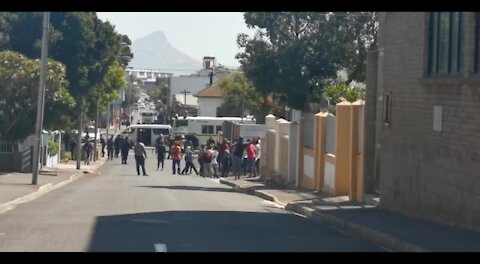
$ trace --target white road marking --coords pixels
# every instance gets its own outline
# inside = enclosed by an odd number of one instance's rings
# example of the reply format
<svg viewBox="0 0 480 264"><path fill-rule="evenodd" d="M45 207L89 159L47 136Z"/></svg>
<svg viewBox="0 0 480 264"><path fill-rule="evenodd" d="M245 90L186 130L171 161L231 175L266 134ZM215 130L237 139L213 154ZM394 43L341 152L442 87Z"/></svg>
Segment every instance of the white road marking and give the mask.
<svg viewBox="0 0 480 264"><path fill-rule="evenodd" d="M155 251L158 252L167 252L167 249L166 244L154 244Z"/></svg>
<svg viewBox="0 0 480 264"><path fill-rule="evenodd" d="M260 202L266 205L272 206L277 208L284 209L284 206L281 205L277 203L271 201L265 200L263 200Z"/></svg>

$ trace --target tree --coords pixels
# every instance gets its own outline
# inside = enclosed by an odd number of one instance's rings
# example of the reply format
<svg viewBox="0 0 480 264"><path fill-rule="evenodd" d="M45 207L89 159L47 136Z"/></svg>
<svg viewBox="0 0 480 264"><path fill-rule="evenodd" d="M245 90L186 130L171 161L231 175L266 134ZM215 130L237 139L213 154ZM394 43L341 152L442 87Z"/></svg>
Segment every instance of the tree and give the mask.
<svg viewBox="0 0 480 264"><path fill-rule="evenodd" d="M10 140L19 140L23 139L34 132L36 113L40 67L40 60L32 60L16 52L8 51L4 51L0 53L0 92L3 96L0 100L0 123L5 125L0 127L0 138ZM60 119L50 117L57 117L56 113L62 109L68 109L74 107L74 100L67 91L68 82L65 78L65 66L60 63L49 59L46 83L45 106L45 129L55 128L58 123L63 121Z"/></svg>
<svg viewBox="0 0 480 264"><path fill-rule="evenodd" d="M374 43L370 25L374 23L374 19L366 19L373 15L365 13L354 13L282 12L249 12L244 15L247 26L251 28L257 28L257 33L250 39L245 33L238 36L237 43L244 51L238 54L237 56L247 76L262 95L274 93L285 97L289 106L298 109L302 109L306 102L319 101L321 97L323 87L333 82L336 78L338 70L343 69L355 73L351 76L362 76L363 61L366 57L366 52L359 52L369 45ZM359 24L365 20L369 22L368 26Z"/></svg>
<svg viewBox="0 0 480 264"><path fill-rule="evenodd" d="M270 107L267 103L264 96L254 88L251 82L241 73L235 73L223 79L218 83L223 90L225 95L223 104L217 109L218 116L244 116L243 111L253 115L259 123L264 123L264 118L269 112L274 114L279 115L279 107L281 108L285 104L277 104L276 107Z"/></svg>
<svg viewBox="0 0 480 264"><path fill-rule="evenodd" d="M55 43L52 48L52 56L60 61L65 63L67 67L67 77L71 83L69 90L76 100L78 105L77 114L81 115L85 109L91 118L94 111L95 113L97 100L104 96L111 98L117 96L118 91L112 91L113 87L108 87L101 84L115 60L125 64L124 58L125 52L129 52L130 40L125 35L121 35L116 32L114 26L107 22L100 20L94 12L60 12L52 14L52 24L61 34L60 40ZM116 70L122 69L123 65L121 63L122 67L116 67ZM90 99L84 104L86 98Z"/></svg>
<svg viewBox="0 0 480 264"><path fill-rule="evenodd" d="M158 82L157 81L155 87L151 88L147 90L147 95L155 102L161 101L163 105L166 105L167 103L168 98L169 94L168 86L164 83Z"/></svg>
<svg viewBox="0 0 480 264"><path fill-rule="evenodd" d="M85 109L91 113L95 104L87 103L86 108L82 107L86 98L95 99L109 92L96 90L101 89L111 89L100 84L114 61L120 61L123 68L128 63L132 56L130 49L131 42L126 35L119 35L110 23L101 21L94 12L53 12L50 19L49 36L49 56L62 63L66 66L66 76L70 84L68 90L75 99L78 107L76 111L67 111L56 114L64 119L63 114L78 115ZM2 30L0 37L0 48L13 50L34 58L40 57L42 12L1 12L0 17L0 26Z"/></svg>
<svg viewBox="0 0 480 264"><path fill-rule="evenodd" d="M42 12L0 12L0 48L6 50L10 50L18 52L30 58L39 58L41 50L42 22L43 16ZM49 45L54 45L59 39L61 37L59 32L52 27L49 27Z"/></svg>
<svg viewBox="0 0 480 264"><path fill-rule="evenodd" d="M127 83L125 79L124 71L122 67L120 62L114 61L110 66L103 80L97 85L93 91L93 98L98 98L99 102L98 105L100 114L106 113L106 106L112 101L118 98L121 90L127 88ZM96 100L91 100L87 102L87 115L93 118L96 114Z"/></svg>

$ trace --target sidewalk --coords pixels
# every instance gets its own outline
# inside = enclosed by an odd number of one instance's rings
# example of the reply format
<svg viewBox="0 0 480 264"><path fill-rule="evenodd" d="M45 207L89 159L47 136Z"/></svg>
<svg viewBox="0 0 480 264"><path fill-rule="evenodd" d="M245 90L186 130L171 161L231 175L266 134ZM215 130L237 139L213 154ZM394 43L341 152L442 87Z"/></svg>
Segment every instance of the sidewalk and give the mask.
<svg viewBox="0 0 480 264"><path fill-rule="evenodd" d="M235 188L239 191L248 193L281 204L286 209L303 215L313 220L337 229L342 232L370 241L393 251L410 252L419 252L430 251L434 252L457 251L463 252L480 251L480 233L439 224L406 216L400 213L390 211L379 207L379 197L367 196L364 204L357 204L349 201L348 197L331 197L323 193L304 191L297 189L292 189L264 184L257 178L234 180L230 177L220 179L220 182Z"/></svg>
<svg viewBox="0 0 480 264"><path fill-rule="evenodd" d="M31 185L32 177L32 173L0 173L0 213L12 209L17 205L37 198L42 195L52 190L63 186L81 177L90 173L94 173L99 167L105 163L106 158L102 158L95 163L91 162L90 165L84 165L82 161L81 170L76 170L76 161L70 161L67 163L60 163L57 168L45 168L38 174L38 185Z"/></svg>

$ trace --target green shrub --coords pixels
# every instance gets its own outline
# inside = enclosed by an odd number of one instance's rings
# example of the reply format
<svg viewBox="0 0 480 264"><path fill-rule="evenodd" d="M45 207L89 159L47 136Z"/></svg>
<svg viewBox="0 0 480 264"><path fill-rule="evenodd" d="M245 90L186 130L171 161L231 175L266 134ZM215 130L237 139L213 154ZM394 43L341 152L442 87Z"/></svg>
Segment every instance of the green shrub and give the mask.
<svg viewBox="0 0 480 264"><path fill-rule="evenodd" d="M65 152L65 160L72 160L72 153L70 151L66 151L68 152Z"/></svg>
<svg viewBox="0 0 480 264"><path fill-rule="evenodd" d="M59 150L59 144L53 141L54 140L49 140L48 143L48 152L50 156L54 156L58 154Z"/></svg>

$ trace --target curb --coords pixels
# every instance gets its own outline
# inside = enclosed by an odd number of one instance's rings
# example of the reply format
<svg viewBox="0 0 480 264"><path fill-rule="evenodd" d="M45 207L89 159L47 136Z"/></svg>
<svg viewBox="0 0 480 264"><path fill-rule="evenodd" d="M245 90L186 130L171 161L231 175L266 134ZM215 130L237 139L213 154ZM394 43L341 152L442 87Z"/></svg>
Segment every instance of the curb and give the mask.
<svg viewBox="0 0 480 264"><path fill-rule="evenodd" d="M265 200L278 203L279 204L285 208L286 204L281 202L273 195L265 193L260 190L256 190L252 187L242 187L234 183L221 179L220 178L220 183L227 185L235 189L240 192L245 193L256 196Z"/></svg>
<svg viewBox="0 0 480 264"><path fill-rule="evenodd" d="M0 204L0 214L13 209L17 206L24 203L34 200L40 197L49 192L64 186L74 181L84 177L84 173L77 175L77 171L76 173L72 175L67 179L55 184L51 183L47 183L38 187L36 191L15 199L11 201ZM93 172L97 171L101 166L105 164L105 161L104 161L91 171Z"/></svg>
<svg viewBox="0 0 480 264"><path fill-rule="evenodd" d="M403 241L379 231L356 224L343 220L337 217L322 213L311 208L293 203L285 204L281 202L273 195L257 190L250 188L243 188L234 183L223 180L219 182L260 198L278 203L283 206L285 210L297 213L307 217L319 223L332 227L345 234L349 234L381 246L387 249L397 252L427 252L427 250L421 247Z"/></svg>
<svg viewBox="0 0 480 264"><path fill-rule="evenodd" d="M316 211L314 209L292 203L289 203L285 209L291 211L304 215L317 222L331 226L343 233L352 235L372 242L395 252L427 252L427 250L421 247L403 241L379 231L346 221L336 217Z"/></svg>

